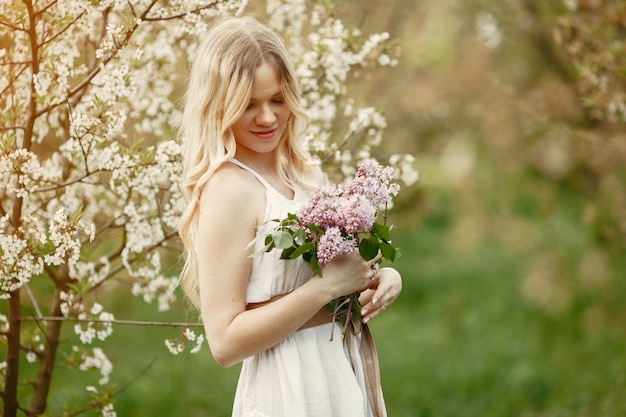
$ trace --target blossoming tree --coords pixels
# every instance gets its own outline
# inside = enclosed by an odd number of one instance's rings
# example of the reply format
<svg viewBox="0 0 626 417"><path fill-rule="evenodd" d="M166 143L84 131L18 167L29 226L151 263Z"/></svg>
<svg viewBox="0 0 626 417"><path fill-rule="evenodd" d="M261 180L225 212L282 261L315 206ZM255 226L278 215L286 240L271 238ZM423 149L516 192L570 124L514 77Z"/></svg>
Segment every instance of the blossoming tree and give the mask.
<svg viewBox="0 0 626 417"><path fill-rule="evenodd" d="M7 304L0 311L0 367L4 416L37 416L45 411L55 366L70 366L80 370L97 369L101 375L99 387L87 387L95 400L85 407L100 409L103 415L115 415L112 390L106 389L113 366L98 342L107 338L120 321L105 309L112 291L117 297L136 296L164 311L175 301L174 292L178 278L170 263L177 258L176 225L183 201L179 188L181 144L176 137L179 91L184 88L184 64L195 51L196 39L220 15L244 13L245 0L102 0L24 0L0 4L0 296ZM312 123L306 139L313 153L345 174L351 173L352 159L364 160L380 142L386 120L374 107L356 107L345 85L354 71L373 65L394 65L386 33L364 37L355 29L347 28L326 9L319 6L310 11L303 1L267 1L267 13L276 29L284 35L296 61ZM410 155L392 155L390 161L409 182L416 178ZM23 361L37 365L37 376L27 381L21 374ZM61 328L69 321L76 337L60 342ZM203 340L187 328L177 340ZM180 345L170 342L170 350L179 351ZM132 284L128 287L119 284L120 279Z"/></svg>

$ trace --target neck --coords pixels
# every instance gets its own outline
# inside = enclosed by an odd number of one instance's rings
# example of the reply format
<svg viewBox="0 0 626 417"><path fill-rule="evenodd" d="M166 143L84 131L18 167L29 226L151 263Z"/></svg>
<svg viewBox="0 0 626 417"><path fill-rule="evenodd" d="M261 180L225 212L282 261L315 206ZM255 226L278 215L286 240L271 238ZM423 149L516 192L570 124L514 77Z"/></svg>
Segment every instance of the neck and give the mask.
<svg viewBox="0 0 626 417"><path fill-rule="evenodd" d="M252 154L238 151L235 155L236 159L263 175L267 175L274 176L278 174L278 162L275 153L261 154Z"/></svg>

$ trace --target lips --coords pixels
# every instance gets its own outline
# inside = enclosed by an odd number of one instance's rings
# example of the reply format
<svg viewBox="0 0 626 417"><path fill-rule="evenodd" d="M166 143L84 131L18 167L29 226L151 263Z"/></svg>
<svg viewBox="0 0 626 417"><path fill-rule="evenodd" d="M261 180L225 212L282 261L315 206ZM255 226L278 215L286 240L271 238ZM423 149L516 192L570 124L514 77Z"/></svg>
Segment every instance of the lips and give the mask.
<svg viewBox="0 0 626 417"><path fill-rule="evenodd" d="M273 138L275 134L277 129L271 129L273 130L257 131L252 131L251 133L257 137L263 139L269 139Z"/></svg>

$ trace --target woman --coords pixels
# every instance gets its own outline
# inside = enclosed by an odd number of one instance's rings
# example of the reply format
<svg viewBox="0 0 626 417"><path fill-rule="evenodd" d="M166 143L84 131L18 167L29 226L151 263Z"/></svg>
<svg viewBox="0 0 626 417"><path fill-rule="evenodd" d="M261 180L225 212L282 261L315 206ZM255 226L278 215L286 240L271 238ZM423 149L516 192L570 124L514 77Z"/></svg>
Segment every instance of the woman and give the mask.
<svg viewBox="0 0 626 417"><path fill-rule="evenodd" d="M337 297L362 290L363 322L369 321L395 300L401 289L401 276L392 268L377 269L378 257L366 263L357 252L337 257L324 267L323 277L313 276L310 266L301 259L280 260L277 249L254 258L249 255L262 249L262 238L249 247L255 236L266 234L271 229L270 219L283 218L306 202L307 192L324 181L320 169L311 162L299 139L309 120L300 106L297 82L282 41L275 33L252 18L228 18L218 22L206 35L198 50L191 72L181 133L185 144L183 184L189 203L182 216L179 231L185 246L186 260L182 281L187 295L200 310L211 352L218 363L226 367L244 360L235 398L233 416L347 416L380 416L385 414L379 385L368 395L362 361L358 355L348 355L340 336L329 341L333 324L324 306Z"/></svg>

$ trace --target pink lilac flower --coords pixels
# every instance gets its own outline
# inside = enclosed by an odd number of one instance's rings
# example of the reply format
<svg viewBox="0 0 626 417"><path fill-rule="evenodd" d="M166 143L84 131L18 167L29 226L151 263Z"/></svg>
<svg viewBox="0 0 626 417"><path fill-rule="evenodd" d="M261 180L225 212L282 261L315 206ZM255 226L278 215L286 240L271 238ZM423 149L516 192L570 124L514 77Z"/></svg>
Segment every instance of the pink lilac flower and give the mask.
<svg viewBox="0 0 626 417"><path fill-rule="evenodd" d="M325 230L331 227L336 227L350 234L362 231L367 231L372 227L376 214L376 208L365 194L356 193L349 195L339 195L335 192L336 188L332 187L329 193L325 186L313 193L310 202L296 214L306 228L311 222L321 229Z"/></svg>
<svg viewBox="0 0 626 417"><path fill-rule="evenodd" d="M343 187L336 185L320 187L311 193L309 202L298 211L297 215L305 227L312 223L323 230L332 227L339 227L342 221L337 211L340 202L339 200L344 192Z"/></svg>
<svg viewBox="0 0 626 417"><path fill-rule="evenodd" d="M393 176L393 168L389 167L384 167L374 160L368 159L359 164L354 178L346 188L346 194L364 194L375 206L379 206L387 204L391 202L391 197L397 195L400 186L396 183L391 183Z"/></svg>
<svg viewBox="0 0 626 417"><path fill-rule="evenodd" d="M320 237L318 244L317 258L320 264L324 265L326 264L335 257L344 254L349 253L355 249L356 245L354 238L342 236L342 233L340 229L336 227L330 227L325 231L324 235Z"/></svg>
<svg viewBox="0 0 626 417"><path fill-rule="evenodd" d="M346 233L351 234L368 231L372 228L376 215L376 207L368 200L366 196L359 194L356 194L342 197L337 212L338 216L342 220L340 226Z"/></svg>

